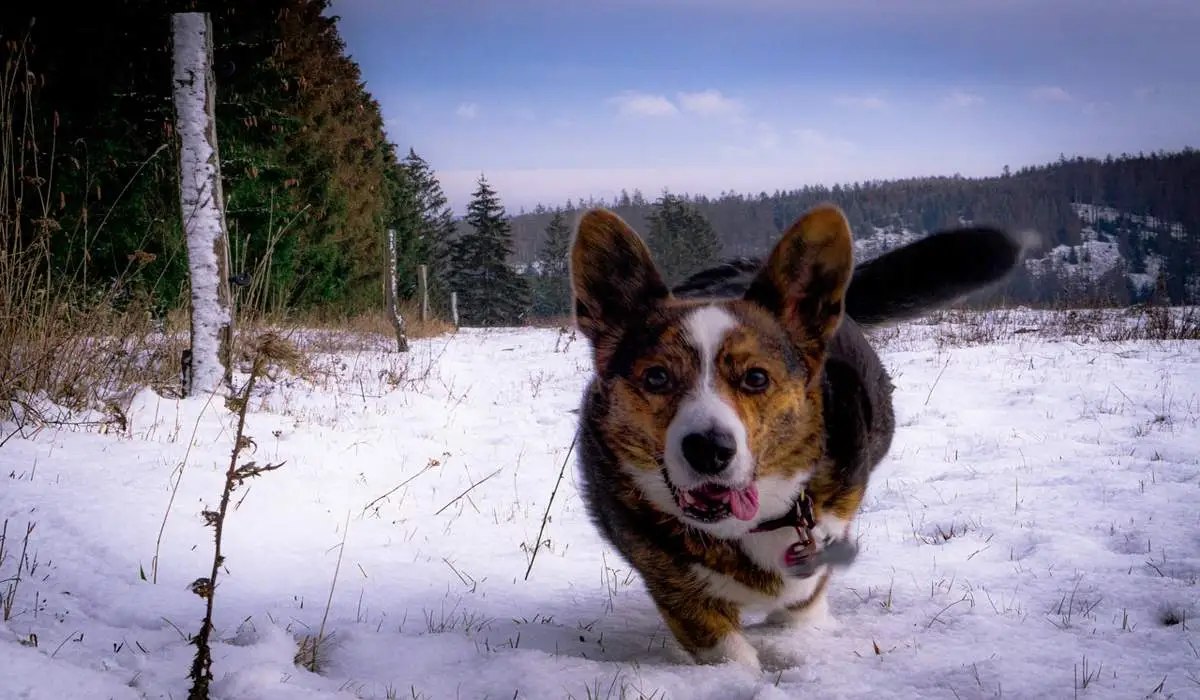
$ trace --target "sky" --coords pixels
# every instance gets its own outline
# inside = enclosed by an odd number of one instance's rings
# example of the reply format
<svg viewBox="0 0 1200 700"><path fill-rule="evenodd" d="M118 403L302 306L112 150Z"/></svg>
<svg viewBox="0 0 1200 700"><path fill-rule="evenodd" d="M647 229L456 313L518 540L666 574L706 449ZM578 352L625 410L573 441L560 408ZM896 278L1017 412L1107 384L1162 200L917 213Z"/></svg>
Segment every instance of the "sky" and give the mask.
<svg viewBox="0 0 1200 700"><path fill-rule="evenodd" d="M434 167L455 210L462 211L482 174L496 188L509 212L581 198L611 198L637 187L650 199L665 189L678 193L767 192L810 185L929 175L981 176L1057 159L1060 154L1095 156L1200 146L1200 7L1196 0L432 0L333 0L330 13L340 16L339 30L370 91L382 106L389 138L405 154L411 146Z"/></svg>

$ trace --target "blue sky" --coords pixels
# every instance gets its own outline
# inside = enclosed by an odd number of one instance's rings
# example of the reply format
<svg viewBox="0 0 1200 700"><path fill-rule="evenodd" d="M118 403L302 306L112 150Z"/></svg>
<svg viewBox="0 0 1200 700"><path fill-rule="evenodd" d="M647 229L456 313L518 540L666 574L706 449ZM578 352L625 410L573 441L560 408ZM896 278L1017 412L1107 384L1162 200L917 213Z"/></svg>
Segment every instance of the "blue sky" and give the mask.
<svg viewBox="0 0 1200 700"><path fill-rule="evenodd" d="M1059 153L1093 155L1200 146L1200 0L546 0L334 0L331 12L341 17L340 32L385 115L389 136L404 152L411 145L434 166L455 208L462 210L481 172L495 185L509 211L586 196L611 197L623 189L704 193L773 191L811 184L941 174L983 175L1055 159Z"/></svg>

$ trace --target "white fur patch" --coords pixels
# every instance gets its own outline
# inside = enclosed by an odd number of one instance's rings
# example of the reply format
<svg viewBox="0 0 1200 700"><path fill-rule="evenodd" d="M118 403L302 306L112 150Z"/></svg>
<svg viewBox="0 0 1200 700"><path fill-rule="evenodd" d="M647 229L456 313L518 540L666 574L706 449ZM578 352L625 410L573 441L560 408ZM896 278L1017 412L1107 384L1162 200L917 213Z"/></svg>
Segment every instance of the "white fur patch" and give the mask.
<svg viewBox="0 0 1200 700"><path fill-rule="evenodd" d="M747 431L733 406L723 399L717 391L717 357L725 337L739 323L729 312L718 306L705 306L691 312L683 321L689 341L697 351L701 364L698 380L681 403L667 433L666 440L665 463L672 482L679 488L688 489L708 480L709 476L696 473L687 462L682 453L682 439L689 434L714 430L726 432L735 438L737 452L730 464L719 476L719 480L734 486L742 486L749 483L754 473L754 458L749 448Z"/></svg>
<svg viewBox="0 0 1200 700"><path fill-rule="evenodd" d="M714 365L715 356L729 331L738 325L737 320L726 310L718 306L709 305L692 311L683 321L683 326L687 330L689 338L698 351L702 362L702 383L711 383L715 374Z"/></svg>
<svg viewBox="0 0 1200 700"><path fill-rule="evenodd" d="M769 611L788 606L803 603L811 599L817 590L818 584L827 567L819 567L814 575L803 579L784 575L784 585L780 595L773 597L748 587L729 576L712 570L699 564L693 564L692 570L705 584L709 595L734 603L748 610ZM779 567L772 567L778 571Z"/></svg>
<svg viewBox="0 0 1200 700"><path fill-rule="evenodd" d="M723 637L712 648L700 650L696 653L696 660L703 664L713 664L731 661L747 668L755 672L762 672L757 652L743 634L739 632L733 632Z"/></svg>
<svg viewBox="0 0 1200 700"><path fill-rule="evenodd" d="M821 567L811 576L803 579L789 576L784 572L783 557L788 548L799 541L799 534L792 528L781 528L776 530L754 533L748 532L740 537L740 545L748 557L764 570L780 573L784 578L784 588L778 596L772 597L750 588L730 577L699 565L692 566L694 573L705 582L709 594L751 609L766 611L780 610L812 599L822 575L828 571L828 567ZM827 514L818 521L811 534L820 543L829 538L840 538L846 536L848 522ZM820 610L802 612L797 620L814 621L824 617ZM764 511L775 517L783 512ZM816 600L814 606L824 605L824 600Z"/></svg>
<svg viewBox="0 0 1200 700"><path fill-rule="evenodd" d="M840 625L830 612L828 600L828 586L807 606L798 610L790 610L786 608L779 608L772 611L766 618L767 624L794 627L810 627L826 631L834 631L840 628Z"/></svg>

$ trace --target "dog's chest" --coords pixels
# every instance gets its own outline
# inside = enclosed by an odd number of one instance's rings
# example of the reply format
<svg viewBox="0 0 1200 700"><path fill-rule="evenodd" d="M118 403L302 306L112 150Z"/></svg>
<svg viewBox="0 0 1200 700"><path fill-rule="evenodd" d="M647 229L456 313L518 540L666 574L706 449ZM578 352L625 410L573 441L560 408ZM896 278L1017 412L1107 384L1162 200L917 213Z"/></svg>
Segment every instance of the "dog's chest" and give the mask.
<svg viewBox="0 0 1200 700"><path fill-rule="evenodd" d="M770 591L744 584L732 575L713 570L698 564L694 568L694 572L705 584L710 595L731 602L748 609L769 610L806 603L817 593L829 567L821 566L810 576L802 578L787 574L784 569L784 557L788 549L802 540L795 528L783 527L775 530L747 534L738 541L742 550L760 569L779 575L781 583ZM826 517L818 521L810 535L820 543L829 537L842 536L847 524L836 518Z"/></svg>

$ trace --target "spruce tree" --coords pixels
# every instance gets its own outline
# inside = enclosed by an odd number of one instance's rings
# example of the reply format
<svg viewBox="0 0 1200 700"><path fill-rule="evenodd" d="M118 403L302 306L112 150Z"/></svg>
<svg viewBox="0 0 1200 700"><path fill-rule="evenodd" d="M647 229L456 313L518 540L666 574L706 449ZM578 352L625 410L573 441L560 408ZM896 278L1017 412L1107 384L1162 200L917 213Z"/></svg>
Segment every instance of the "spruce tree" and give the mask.
<svg viewBox="0 0 1200 700"><path fill-rule="evenodd" d="M466 221L470 229L452 245L449 281L453 291L457 292L460 325L489 327L518 325L527 317L530 297L527 281L508 263L513 251L512 233L509 219L497 194L482 174L469 206Z"/></svg>
<svg viewBox="0 0 1200 700"><path fill-rule="evenodd" d="M655 203L652 213L647 217L649 225L647 242L668 285L676 283L710 263L720 254L722 247L720 239L710 223L696 206L681 197L665 193Z"/></svg>
<svg viewBox="0 0 1200 700"><path fill-rule="evenodd" d="M571 293L568 270L568 254L571 241L571 230L565 213L562 208L556 208L545 230L545 238L540 248L536 264L538 274L533 278L535 283L533 306L533 313L538 317L562 316L570 313Z"/></svg>
<svg viewBox="0 0 1200 700"><path fill-rule="evenodd" d="M398 166L396 174L397 187L392 215L393 227L397 230L398 258L398 276L403 296L410 297L417 292L417 265L426 264L432 308L448 309L447 275L450 262L451 244L456 228L453 212L439 182L428 162L411 149Z"/></svg>

